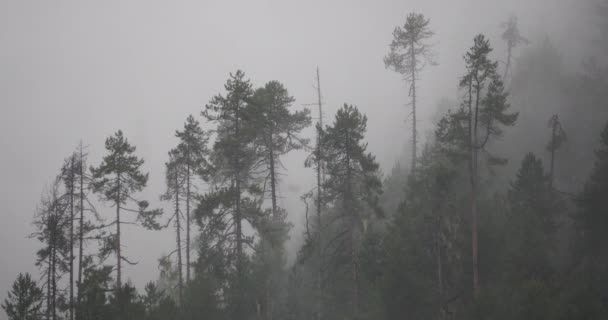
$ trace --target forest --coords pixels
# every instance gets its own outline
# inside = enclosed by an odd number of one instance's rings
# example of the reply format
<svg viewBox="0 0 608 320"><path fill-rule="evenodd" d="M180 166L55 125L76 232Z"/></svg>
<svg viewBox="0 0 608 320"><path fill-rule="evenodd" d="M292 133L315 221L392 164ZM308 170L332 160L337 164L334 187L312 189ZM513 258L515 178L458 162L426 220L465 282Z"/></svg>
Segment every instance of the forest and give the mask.
<svg viewBox="0 0 608 320"><path fill-rule="evenodd" d="M407 95L408 118L401 137L385 137L401 141L408 149L392 168L382 168L367 144L368 118L354 102L341 104L334 115L324 111L321 70L315 70L316 103L300 106L282 81L258 82L239 69L225 76L223 89L201 106L197 114L183 115L183 126L174 130L175 146L167 151L164 165L165 191L155 198L143 199L150 178L137 147L122 130L108 133L105 141L82 142L62 161L40 197L32 223L35 233L24 235L38 242L38 251L32 253L38 274L20 273L10 288L3 288L1 305L9 320L136 320L207 319L261 320L424 319L608 319L608 41L608 1L595 6L595 54L580 58L578 69L565 68L559 49L548 36L542 41L531 41L521 30L514 14L496 23L501 36L494 38L480 31L460 54L463 73L453 83L459 94L440 102L431 129L419 128L420 88L433 85L419 74L440 64L433 53L442 49L433 27L433 17L417 11L405 14L386 45L383 63L387 73L397 74ZM139 290L123 272L126 266L137 268L137 252L126 252L125 226L173 233L173 251L158 258L158 275ZM287 174L283 160L295 151L308 155L300 166L316 183L299 195L300 212L290 212L281 205L279 189ZM304 221L294 257L290 260L292 222L286 217L301 213ZM88 155L93 149L103 155L99 160Z"/></svg>

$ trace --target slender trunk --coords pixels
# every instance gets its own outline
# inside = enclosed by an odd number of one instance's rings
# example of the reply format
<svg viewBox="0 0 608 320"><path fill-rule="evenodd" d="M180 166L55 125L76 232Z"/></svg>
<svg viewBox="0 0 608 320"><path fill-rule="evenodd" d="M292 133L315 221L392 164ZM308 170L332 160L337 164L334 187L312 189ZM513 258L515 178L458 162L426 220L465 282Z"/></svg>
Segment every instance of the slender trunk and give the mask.
<svg viewBox="0 0 608 320"><path fill-rule="evenodd" d="M437 279L439 302L439 318L443 319L444 308L443 301L443 277L441 247L442 247L441 242L441 217L439 216L437 220L435 239L436 265L437 263Z"/></svg>
<svg viewBox="0 0 608 320"><path fill-rule="evenodd" d="M480 87L479 83L477 83L476 90L476 99L472 138L472 149L473 153L472 168L472 205L472 252L473 274L473 285L474 297L477 298L479 294L479 281L478 258L478 223L477 219L478 175L478 150L481 146L478 146L477 131L478 123Z"/></svg>
<svg viewBox="0 0 608 320"><path fill-rule="evenodd" d="M74 261L74 196L75 178L75 174L74 159L75 155L73 155L71 160L70 177L70 242L70 249L69 274L70 289L69 312L70 320L74 320L74 267L73 269Z"/></svg>
<svg viewBox="0 0 608 320"><path fill-rule="evenodd" d="M181 236L180 212L179 211L179 187L178 174L176 170L175 175L175 208L176 230L176 237L178 260L178 274L179 280L178 287L179 303L181 304L183 301L183 276L182 271L183 267L182 262Z"/></svg>
<svg viewBox="0 0 608 320"><path fill-rule="evenodd" d="M57 289L56 276L56 267L57 259L56 252L57 246L56 242L57 222L57 216L55 216L53 228L52 245L51 250L52 264L51 281L52 289L51 291L52 297L51 296L52 320L56 320L56 293Z"/></svg>
<svg viewBox="0 0 608 320"><path fill-rule="evenodd" d="M270 139L269 157L270 167L271 190L272 210L272 218L277 220L277 205L275 167L275 157L273 147L273 136L271 130ZM272 320L272 308L273 304L272 297L270 293L272 281L273 274L270 274L267 280L265 291L266 301L266 320ZM269 241L270 248L269 249L272 253L275 249L275 244L273 241Z"/></svg>
<svg viewBox="0 0 608 320"><path fill-rule="evenodd" d="M508 45L507 54L507 60L505 70L503 76L503 82L506 82L506 79L510 70L511 61L512 51L512 45Z"/></svg>
<svg viewBox="0 0 608 320"><path fill-rule="evenodd" d="M117 175L117 192L115 201L116 207L116 248L117 270L117 287L118 293L121 288L122 284L121 273L121 262L122 258L121 253L121 234L120 227L121 223L120 218L120 186L121 176L119 172Z"/></svg>
<svg viewBox="0 0 608 320"><path fill-rule="evenodd" d="M191 264L190 259L190 227L191 223L190 218L190 198L191 194L190 185L190 151L188 145L187 155L186 182L187 186L186 193L186 280L188 284L190 281L190 268Z"/></svg>
<svg viewBox="0 0 608 320"><path fill-rule="evenodd" d="M236 226L236 252L237 256L236 261L236 268L238 283L238 287L236 308L238 316L243 316L243 311L242 306L244 298L243 293L243 284L244 280L243 275L243 266L242 255L243 251L242 246L242 225L241 202L241 170L240 157L238 156L234 159L235 167L235 209L234 218ZM240 144L240 120L239 107L238 104L235 114L235 135Z"/></svg>
<svg viewBox="0 0 608 320"><path fill-rule="evenodd" d="M551 191L553 189L554 175L554 162L556 146L556 132L558 123L556 119L553 123L552 128L551 149L550 169L550 173L549 188Z"/></svg>
<svg viewBox="0 0 608 320"><path fill-rule="evenodd" d="M46 303L46 308L45 312L47 320L51 319L51 274L52 269L51 264L51 256L50 251L51 253L50 245L49 247L48 265L47 274L46 284L47 288Z"/></svg>
<svg viewBox="0 0 608 320"><path fill-rule="evenodd" d="M275 157L274 153L273 146L271 145L269 149L270 174L271 192L272 208L272 212L273 218L276 218L277 212L277 203L276 188L275 165ZM271 132L270 138L271 144L272 144L272 134Z"/></svg>
<svg viewBox="0 0 608 320"><path fill-rule="evenodd" d="M412 77L411 89L412 93L412 116L413 120L412 129L412 166L411 164L412 171L416 168L417 150L417 129L416 106L416 57L414 49L414 44L412 41L410 44L410 51L412 67L411 77Z"/></svg>
<svg viewBox="0 0 608 320"><path fill-rule="evenodd" d="M317 320L322 320L323 300L323 267L322 230L322 222L321 218L322 214L322 202L323 192L322 194L323 162L321 159L322 153L322 136L323 120L322 105L319 70L317 67L317 89L319 113L319 130L317 134L317 198L317 248L318 260L319 265L317 273L317 288L318 292L317 309Z"/></svg>
<svg viewBox="0 0 608 320"><path fill-rule="evenodd" d="M82 145L80 151L80 202L80 208L79 231L79 250L78 273L78 285L77 302L77 306L78 310L77 315L78 320L81 320L80 311L80 305L82 296L81 292L82 280L83 256L84 224L84 163L82 151Z"/></svg>
<svg viewBox="0 0 608 320"><path fill-rule="evenodd" d="M352 301L351 299L353 318L358 315L359 298L358 277L358 257L357 253L358 231L359 222L354 212L352 206L354 199L352 188L352 175L351 160L350 132L346 130L345 137L346 143L345 147L346 151L346 188L344 198L345 201L344 208L350 215L350 247L352 279Z"/></svg>

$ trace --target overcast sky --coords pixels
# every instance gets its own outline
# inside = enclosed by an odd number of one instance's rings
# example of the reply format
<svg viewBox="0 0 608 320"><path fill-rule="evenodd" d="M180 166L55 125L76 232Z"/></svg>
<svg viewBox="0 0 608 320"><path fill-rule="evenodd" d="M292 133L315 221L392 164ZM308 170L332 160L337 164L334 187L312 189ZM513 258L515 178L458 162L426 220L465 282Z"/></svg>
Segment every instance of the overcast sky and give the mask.
<svg viewBox="0 0 608 320"><path fill-rule="evenodd" d="M580 18L589 13L589 6L578 0L405 0L363 1L345 0L203 1L56 1L0 0L0 218L0 299L4 298L7 290L19 272L38 273L33 263L40 244L26 237L34 230L31 223L42 192L58 172L62 162L82 140L90 149L89 164L98 165L104 150L104 139L120 128L137 148L137 154L145 159L144 170L151 172L148 188L138 197L148 199L154 207L169 207L157 199L164 190L164 166L168 150L176 144L175 132L190 113L201 120L200 111L213 95L222 92L228 73L241 68L257 87L272 79L281 81L295 98L297 108L316 101L315 68L319 66L327 121L343 103L354 104L368 116L368 145L386 173L402 153L410 131L405 122L407 114L405 85L397 74L385 69L382 59L388 49L394 27L403 23L407 12L419 11L431 19L430 27L437 33L433 41L438 65L422 73L419 91L419 113L421 132L430 127L435 106L442 97L456 99L458 78L463 70L462 56L471 45L475 33L485 33L496 47L493 58L504 59L499 26L510 14L518 15L522 33L534 41L549 35L564 56L575 65L580 57L580 47L586 39ZM157 260L161 254L170 252L174 245L173 230L155 232L127 227L123 239L127 255L140 264L126 267L124 274L140 288L158 275ZM299 152L284 159L287 171L281 187L282 202L295 225L292 239L300 238L303 211L298 196L312 187L312 170L303 168L304 153ZM99 206L103 216L112 215L112 208Z"/></svg>

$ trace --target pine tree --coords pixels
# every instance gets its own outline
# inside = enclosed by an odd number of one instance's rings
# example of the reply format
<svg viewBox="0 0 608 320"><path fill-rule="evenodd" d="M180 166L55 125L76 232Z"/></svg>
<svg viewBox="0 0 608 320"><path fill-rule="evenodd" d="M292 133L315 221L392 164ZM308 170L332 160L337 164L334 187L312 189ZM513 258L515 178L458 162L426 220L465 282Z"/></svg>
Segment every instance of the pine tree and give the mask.
<svg viewBox="0 0 608 320"><path fill-rule="evenodd" d="M253 126L255 131L255 143L260 159L256 164L260 169L265 181L264 185L269 184L271 204L270 217L263 220L260 229L261 240L260 247L262 259L261 263L273 271L267 274L264 286L266 288L263 300L264 317L269 320L273 318L276 301L281 298L278 283L282 281L284 262L284 243L287 239L289 225L285 222L286 212L278 206L278 186L280 182L280 157L286 155L291 151L304 148L309 142L298 134L311 123L310 113L308 109L292 112L291 108L294 100L283 85L277 81L272 81L255 91L250 103Z"/></svg>
<svg viewBox="0 0 608 320"><path fill-rule="evenodd" d="M517 17L513 15L509 17L509 19L501 24L501 27L505 29L501 37L506 42L507 46L507 51L506 64L503 76L503 81L507 81L507 77L510 71L511 67L513 50L517 47L522 44L528 44L529 42L525 37L521 36L518 26L517 21Z"/></svg>
<svg viewBox="0 0 608 320"><path fill-rule="evenodd" d="M351 290L349 302L352 316L358 315L359 297L359 267L358 258L361 241L366 225L370 218L371 214L382 214L378 201L381 190L381 182L379 178L379 166L372 154L367 152L367 144L362 142L366 131L367 117L361 114L356 107L345 105L337 113L333 124L325 127L323 135L324 157L327 167L327 179L324 185L324 189L336 212L337 218L341 223L337 230L339 251L346 253L351 274L350 285Z"/></svg>
<svg viewBox="0 0 608 320"><path fill-rule="evenodd" d="M243 231L243 221L249 221L252 225L261 215L258 198L261 191L253 179L253 167L257 158L253 144L253 140L255 131L252 126L252 117L247 102L251 100L253 92L249 80L245 80L245 74L240 70L231 75L225 86L226 95L216 95L201 114L216 125L216 137L210 157L212 170L208 176L211 187L210 191L201 197L199 205L196 211L198 221L211 241L229 256L228 261L233 262L225 268L235 271L227 293L230 301L230 308L233 318L242 318L249 312L253 312L252 303L245 298L247 265L244 245L252 245L252 237L246 237Z"/></svg>
<svg viewBox="0 0 608 320"><path fill-rule="evenodd" d="M148 201L138 201L139 210L130 209L126 207L127 203L135 201L132 195L137 192L142 191L148 180L148 174L140 171L144 161L133 154L136 148L130 144L120 129L114 135L107 138L105 144L108 153L97 168L91 167L91 172L93 177L92 188L95 193L99 193L102 201L109 202L116 208L116 219L112 222L116 227L116 233L107 239L104 252L114 252L116 256L117 290L122 290L122 261L135 264L122 255L121 232L121 225L127 222L121 218L121 211L137 213L137 222L146 228L159 229L160 227L154 219L163 212L156 210L147 211Z"/></svg>
<svg viewBox="0 0 608 320"><path fill-rule="evenodd" d="M475 297L479 292L478 247L478 225L477 209L480 161L479 163L479 155L482 150L489 165L505 164L506 160L492 155L487 152L486 146L492 138L500 137L503 133L502 127L514 125L519 113L508 113L509 105L503 83L497 73L497 62L493 62L488 58L492 49L489 42L483 35L477 35L474 40L474 44L464 57L467 71L460 81L460 88L465 91L465 100L457 111L448 113L439 123L436 133L437 140L454 161L468 161L471 190L471 210L473 290Z"/></svg>
<svg viewBox="0 0 608 320"><path fill-rule="evenodd" d="M184 284L183 275L182 244L181 229L182 231L181 220L183 215L180 206L180 200L183 200L186 190L185 186L187 177L185 170L184 172L185 167L180 166L178 155L178 150L174 149L169 152L169 161L165 163L166 169L165 179L166 179L167 190L161 197L162 200L171 201L174 203L174 210L168 222L169 224L173 220L175 225L176 237L177 268L178 274L178 300L181 304L183 297L183 288Z"/></svg>
<svg viewBox="0 0 608 320"><path fill-rule="evenodd" d="M199 123L191 114L186 120L183 131L176 131L176 136L180 139L175 156L175 160L185 173L185 194L186 209L185 213L186 223L186 238L185 242L186 246L185 250L186 256L186 281L190 282L191 257L190 259L191 247L191 204L195 195L196 185L194 182L196 175L206 176L209 165L208 158L209 151L207 146L209 138L208 133L202 130Z"/></svg>
<svg viewBox="0 0 608 320"><path fill-rule="evenodd" d="M43 319L42 304L43 306L43 291L38 286L36 282L32 280L29 273L19 274L19 275L13 284L11 289L8 293L8 297L4 301L1 306L5 311L8 317L8 320L39 320Z"/></svg>
<svg viewBox="0 0 608 320"><path fill-rule="evenodd" d="M435 64L432 58L431 47L428 41L435 33L428 28L430 20L425 18L424 15L417 13L410 13L407 17L403 28L397 27L393 32L393 39L390 45L390 49L389 54L384 58L385 68L390 68L404 76L404 80L409 83L409 96L411 96L412 116L412 156L411 169L415 169L417 154L417 97L416 93L417 88L416 83L419 74L427 64Z"/></svg>

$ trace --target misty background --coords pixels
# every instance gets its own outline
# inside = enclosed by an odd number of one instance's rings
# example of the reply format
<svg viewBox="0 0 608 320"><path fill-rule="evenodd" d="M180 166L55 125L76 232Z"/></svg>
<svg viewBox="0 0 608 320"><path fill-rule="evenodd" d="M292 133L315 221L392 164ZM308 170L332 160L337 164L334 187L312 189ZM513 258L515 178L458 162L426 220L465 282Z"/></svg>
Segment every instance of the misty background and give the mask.
<svg viewBox="0 0 608 320"><path fill-rule="evenodd" d="M591 1L568 0L502 1L474 0L442 1L173 1L14 1L2 0L0 4L0 212L0 291L5 293L19 272L37 273L33 263L39 244L26 236L34 231L31 224L40 195L51 182L64 159L81 141L89 147L89 166L100 164L105 138L120 128L137 148L136 154L145 160L144 170L150 173L149 183L140 198L148 199L153 207L170 208L158 198L165 191L164 170L168 150L176 144L175 130L181 128L186 117L191 113L207 127L199 113L212 96L221 91L229 73L241 68L257 87L271 80L281 81L296 99L296 107L316 102L315 71L319 66L326 119L332 119L335 112L344 103L356 105L369 119L366 140L386 174L406 152L410 134L405 84L398 74L385 69L382 59L391 40L394 27L402 24L407 12L421 12L430 18L437 66L426 68L421 74L419 93L419 131L423 139L436 118L437 106L443 99L458 101L457 82L464 69L461 56L469 49L473 36L481 32L489 37L494 48L493 59L505 60L505 47L500 38L500 23L512 14L518 16L520 30L533 47L548 37L558 50L566 70L577 72L583 58L591 52L594 35ZM173 230L153 231L126 226L123 238L126 254L140 264L133 266L125 265L124 276L141 289L147 280L158 278L158 257L171 251L174 245ZM302 167L306 152L298 151L283 159L287 174L282 181L280 205L289 211L288 219L294 223L287 251L292 258L301 238L304 208L298 197L314 185L312 170ZM112 215L112 209L98 204L97 209L103 216ZM310 127L304 134L312 138L314 131ZM503 139L518 131L519 123ZM516 60L526 46L514 52ZM518 132L517 139L526 139L525 133ZM313 122L318 111L312 106ZM514 111L522 107L513 103Z"/></svg>

